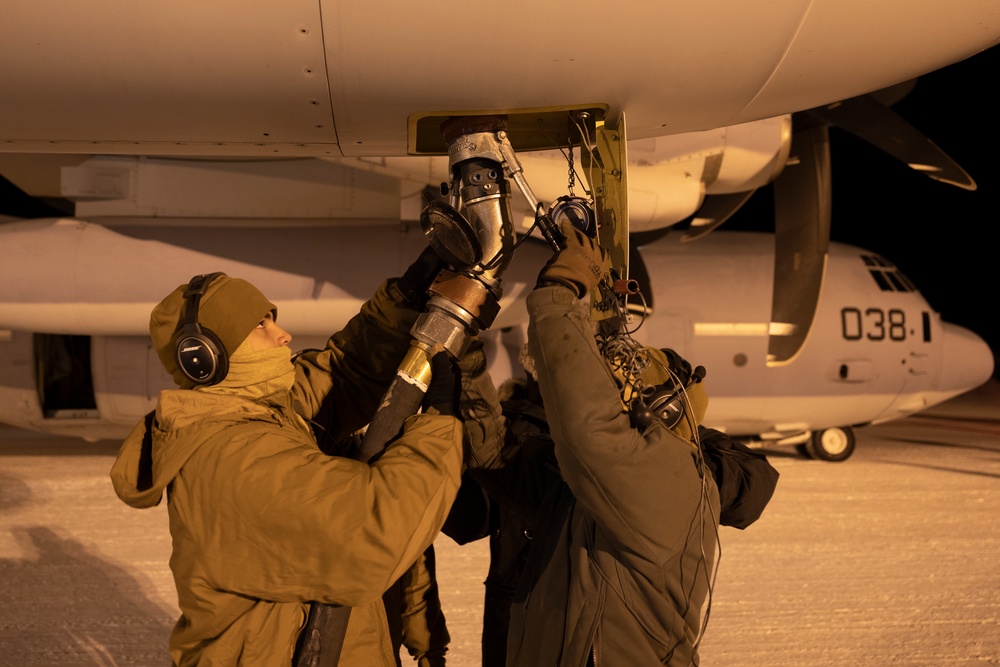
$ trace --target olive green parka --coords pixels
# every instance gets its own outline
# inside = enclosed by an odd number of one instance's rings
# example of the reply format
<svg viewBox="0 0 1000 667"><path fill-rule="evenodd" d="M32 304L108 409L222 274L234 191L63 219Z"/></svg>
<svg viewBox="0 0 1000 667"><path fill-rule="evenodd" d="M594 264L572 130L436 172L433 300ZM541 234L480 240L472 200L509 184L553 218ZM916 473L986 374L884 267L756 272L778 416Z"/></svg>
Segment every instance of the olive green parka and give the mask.
<svg viewBox="0 0 1000 667"><path fill-rule="evenodd" d="M534 462L501 447L508 424L489 376L463 359L463 413L469 448L465 457L469 470L506 506L523 517L532 532L530 552L511 607L506 664L510 667L630 667L650 665L697 666L697 648L707 616L718 553L719 496L715 482L703 462L688 422L670 429L657 420L642 431L632 425L611 369L597 348L588 305L563 286L538 287L528 297L528 348L535 365L557 469L543 457ZM708 401L700 387L688 408L699 421Z"/></svg>
<svg viewBox="0 0 1000 667"><path fill-rule="evenodd" d="M352 606L340 665L395 666L381 594L419 558L438 533L457 492L460 480L462 432L459 420L433 411L408 417L400 436L373 465L321 453L308 421L321 415L323 428L342 438L369 422L410 342L409 330L418 315L389 280L342 331L332 336L323 350L306 351L295 358L296 379L292 390L265 402L232 395L182 389L162 391L155 412L138 424L123 444L110 473L117 495L137 509L158 505L166 489L173 550L170 561L182 614L170 638L170 652L174 665L289 665L312 601Z"/></svg>

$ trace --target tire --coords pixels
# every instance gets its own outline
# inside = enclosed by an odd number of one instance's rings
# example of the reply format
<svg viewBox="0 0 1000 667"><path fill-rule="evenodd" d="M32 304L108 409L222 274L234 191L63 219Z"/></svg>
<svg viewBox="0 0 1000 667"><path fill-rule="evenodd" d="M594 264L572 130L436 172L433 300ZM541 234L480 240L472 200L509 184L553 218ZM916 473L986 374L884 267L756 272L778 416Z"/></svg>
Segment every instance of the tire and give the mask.
<svg viewBox="0 0 1000 667"><path fill-rule="evenodd" d="M840 462L849 458L854 452L856 445L856 439L853 429L849 427L827 429L813 433L805 446L811 458L831 462Z"/></svg>

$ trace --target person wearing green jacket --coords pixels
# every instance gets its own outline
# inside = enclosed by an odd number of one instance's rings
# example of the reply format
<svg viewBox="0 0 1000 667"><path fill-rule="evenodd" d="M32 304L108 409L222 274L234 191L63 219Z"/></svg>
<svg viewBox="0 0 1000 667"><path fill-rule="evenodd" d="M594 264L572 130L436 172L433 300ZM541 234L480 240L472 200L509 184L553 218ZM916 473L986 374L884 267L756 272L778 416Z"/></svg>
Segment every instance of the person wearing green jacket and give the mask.
<svg viewBox="0 0 1000 667"><path fill-rule="evenodd" d="M421 557L440 530L459 487L462 462L462 430L453 404L440 398L455 392L435 390L434 383L455 383L447 374L435 374L426 396L439 399L405 421L401 433L372 464L325 454L318 448L310 420L323 420L319 426L337 440L369 423L410 343L409 331L423 307L420 298L432 278L417 261L402 278L386 280L344 329L330 337L324 349L290 354L290 335L277 324L277 308L251 283L221 274L198 276L173 291L151 312L150 333L159 357L179 388L161 392L155 410L136 426L122 445L110 474L116 494L136 509L157 506L166 490L173 549L170 561L181 613L169 640L173 665L292 665L299 637L313 602L352 606L339 664L392 667L396 664L381 595Z"/></svg>
<svg viewBox="0 0 1000 667"><path fill-rule="evenodd" d="M505 660L508 667L630 667L650 665L690 666L699 664L698 647L707 621L718 556L719 492L700 446L698 430L708 399L702 382L678 379L682 369L662 351L637 345L629 348L629 367L624 369L599 344L587 297L603 277L605 261L596 242L568 225L562 226L568 243L540 272L538 283L527 299L528 319L527 372L535 377L550 442L536 438L538 455L524 456L530 440L518 437L520 420L503 411L480 346L473 345L463 361L462 413L467 434L466 468L488 492L524 521L531 543L511 601ZM679 401L635 402L636 397L669 396L670 387ZM511 429L522 447L503 447Z"/></svg>

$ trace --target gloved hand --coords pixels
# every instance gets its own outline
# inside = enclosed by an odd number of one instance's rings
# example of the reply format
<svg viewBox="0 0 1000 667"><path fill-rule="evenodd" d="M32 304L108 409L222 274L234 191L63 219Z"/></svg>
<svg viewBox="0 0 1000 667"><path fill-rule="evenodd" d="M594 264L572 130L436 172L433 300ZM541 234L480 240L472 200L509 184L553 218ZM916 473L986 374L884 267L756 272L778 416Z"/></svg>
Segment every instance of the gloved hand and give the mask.
<svg viewBox="0 0 1000 667"><path fill-rule="evenodd" d="M425 412L430 408L434 408L440 414L455 416L459 416L459 405L461 389L461 373L458 363L452 359L447 352L442 351L435 354L431 360L431 381L423 400L423 408Z"/></svg>
<svg viewBox="0 0 1000 667"><path fill-rule="evenodd" d="M473 337L458 364L463 376L476 377L486 371L487 365L486 355L484 345L481 339L477 337Z"/></svg>
<svg viewBox="0 0 1000 667"><path fill-rule="evenodd" d="M581 298L595 288L606 271L605 262L605 253L596 240L589 237L568 222L563 222L561 229L566 238L566 247L553 255L540 272L536 286L541 286L547 283L556 283L564 285L575 291L577 297Z"/></svg>
<svg viewBox="0 0 1000 667"><path fill-rule="evenodd" d="M425 307L429 297L428 289L441 270L447 265L434 250L428 245L397 281L397 287L408 303L421 310Z"/></svg>

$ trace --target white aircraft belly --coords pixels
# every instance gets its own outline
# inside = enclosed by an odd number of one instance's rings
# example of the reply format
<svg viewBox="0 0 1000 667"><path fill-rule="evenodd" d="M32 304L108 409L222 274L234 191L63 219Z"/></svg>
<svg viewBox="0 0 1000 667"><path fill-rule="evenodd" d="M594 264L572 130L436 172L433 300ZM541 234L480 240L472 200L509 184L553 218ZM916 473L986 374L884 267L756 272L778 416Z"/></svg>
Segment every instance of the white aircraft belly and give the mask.
<svg viewBox="0 0 1000 667"><path fill-rule="evenodd" d="M780 115L884 88L966 58L996 43L1000 30L994 1L872 3L867 0L785 0L767 3L704 3L633 0L612 5L592 0L571 4L515 1L489 8L436 1L367 3L360 0L257 2L178 0L168 3L60 0L42 3L8 3L0 29L0 62L18 63L0 73L0 88L18 93L0 97L0 150L11 152L71 152L179 155L404 155L414 140L411 123L424 116L605 106L613 118L625 111L633 138L701 130Z"/></svg>

